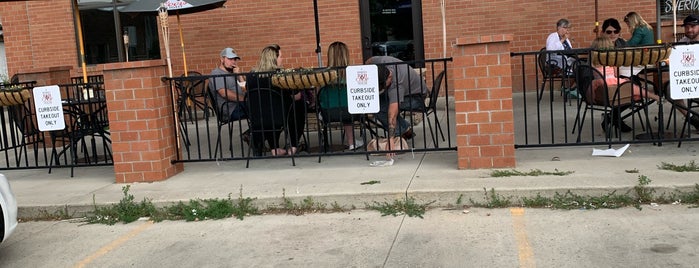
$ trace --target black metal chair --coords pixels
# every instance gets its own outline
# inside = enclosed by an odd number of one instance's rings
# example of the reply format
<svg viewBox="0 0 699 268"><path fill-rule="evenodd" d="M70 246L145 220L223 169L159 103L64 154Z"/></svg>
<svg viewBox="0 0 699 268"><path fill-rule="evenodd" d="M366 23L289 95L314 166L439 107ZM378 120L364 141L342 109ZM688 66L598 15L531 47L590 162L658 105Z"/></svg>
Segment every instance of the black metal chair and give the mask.
<svg viewBox="0 0 699 268"><path fill-rule="evenodd" d="M278 139L279 135L284 134L285 144L289 144L289 131L286 127L287 116L287 112L290 108L292 100L285 97L280 91L267 88L248 88L246 96L247 111L250 136L250 143L246 167L247 168L252 157L258 157L263 155L264 145L266 140L269 147L272 151L281 146ZM295 166L295 158L291 153L292 165Z"/></svg>
<svg viewBox="0 0 699 268"><path fill-rule="evenodd" d="M605 115L614 112L614 110L620 111L625 110L625 113L619 115L620 119L618 123L627 118L631 117L640 112L645 111L645 126L650 127L647 111L647 106L653 102L643 99L635 102L633 98L627 99L622 99L620 95L620 88L635 85L630 81L624 82L618 85L608 86L601 72L588 64L575 64L574 69L575 78L578 92L582 99L578 103L578 111L573 126L573 135L578 129L578 133L576 141L580 143L581 137L581 132L585 119L588 110L601 111ZM589 98L588 91L592 90L592 84L594 79L602 79L605 93L605 96L611 96L601 103L595 100ZM607 130L606 135L606 140L611 141L612 129L618 130L618 126L614 127L612 120L605 120L602 128ZM580 114L581 105L585 105L582 116ZM618 131L615 131L615 138L619 135ZM610 95L610 91L614 92Z"/></svg>
<svg viewBox="0 0 699 268"><path fill-rule="evenodd" d="M106 103L103 92L98 92L103 89L96 88L92 96L79 94L76 89L73 95L69 94L63 106L66 129L50 132L51 141L53 146L50 160L48 173L51 173L54 165L61 165L60 158L64 155L63 165L69 165L71 169L71 177L74 177L74 169L77 165L84 164L88 165L102 163L107 164L113 161L110 147L111 143ZM99 138L103 141L98 145L95 138ZM99 155L98 149L105 154L102 156ZM79 157L82 156L83 164Z"/></svg>
<svg viewBox="0 0 699 268"><path fill-rule="evenodd" d="M565 81L567 78L565 72L561 68L556 65L554 61L548 59L549 54L544 46L537 55L537 64L542 77L541 85L538 93L537 94L537 100L540 101L543 97L547 82L549 83L549 87L553 90L553 84L556 82L560 83L560 88L563 88L565 85Z"/></svg>
<svg viewBox="0 0 699 268"><path fill-rule="evenodd" d="M429 100L428 104L424 107L417 107L410 109L402 109L401 112L419 112L423 114L424 121L427 121L434 144L437 149L438 143L436 136L437 133L433 130L432 122L429 116L433 114L432 119L442 139L442 141L446 141L437 113L437 103L441 89L441 86L444 80L445 75L446 75L445 71L441 71L435 78L432 85L432 90L429 95Z"/></svg>
<svg viewBox="0 0 699 268"><path fill-rule="evenodd" d="M10 146L3 149L17 148L19 150L18 155L16 152L16 163L18 167L22 161L22 155L27 156L24 160L26 165L30 161L28 152L26 147L32 144L35 165L39 163L39 151L40 147L46 150L44 133L39 130L35 112L31 101L27 100L22 103L15 105L7 106L8 115L11 123L10 127L14 126L19 132L15 135L14 131L9 132L9 138ZM46 155L44 152L44 163L47 163Z"/></svg>
<svg viewBox="0 0 699 268"><path fill-rule="evenodd" d="M231 157L234 155L233 150L233 127L231 124L235 122L238 122L239 129L241 129L240 134L240 143L242 144L244 141L244 134L242 130L242 125L241 121L246 118L242 118L235 120L231 120L226 116L225 118L222 114L222 112L220 109L221 105L219 105L217 98L214 94L218 94L216 92L211 90L207 90L207 95L212 107L216 119L217 125L217 136L215 148L213 157L217 159L219 152L223 158L221 132L224 126L228 126L229 150L231 153ZM241 155L243 155L243 148L241 145ZM180 106L187 105L183 103L180 103ZM208 85L206 88L208 89Z"/></svg>

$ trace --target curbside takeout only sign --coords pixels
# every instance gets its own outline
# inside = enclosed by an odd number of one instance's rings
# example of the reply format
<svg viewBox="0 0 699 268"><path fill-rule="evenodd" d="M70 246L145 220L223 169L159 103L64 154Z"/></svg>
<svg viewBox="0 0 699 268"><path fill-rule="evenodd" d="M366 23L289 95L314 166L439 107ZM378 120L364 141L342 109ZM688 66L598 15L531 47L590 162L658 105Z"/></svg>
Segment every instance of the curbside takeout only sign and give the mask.
<svg viewBox="0 0 699 268"><path fill-rule="evenodd" d="M693 44L695 45L674 46L669 58L669 71L670 97L673 99L687 99L699 97L699 44Z"/></svg>
<svg viewBox="0 0 699 268"><path fill-rule="evenodd" d="M361 65L357 66L349 66L346 68L348 111L352 114L358 114L375 113L379 112L379 99L378 76L378 69L376 65Z"/></svg>
<svg viewBox="0 0 699 268"><path fill-rule="evenodd" d="M51 86L35 87L33 90L33 94L37 119L38 127L40 131L46 131L63 130L65 127L64 115L62 107L61 97L59 88L56 84Z"/></svg>

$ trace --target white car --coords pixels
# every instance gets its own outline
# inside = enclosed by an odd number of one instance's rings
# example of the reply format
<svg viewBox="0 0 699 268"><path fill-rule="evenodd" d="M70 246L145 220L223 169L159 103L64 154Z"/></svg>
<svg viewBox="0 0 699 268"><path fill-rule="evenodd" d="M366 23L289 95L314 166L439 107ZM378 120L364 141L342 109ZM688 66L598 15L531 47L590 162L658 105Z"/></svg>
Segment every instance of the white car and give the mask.
<svg viewBox="0 0 699 268"><path fill-rule="evenodd" d="M17 226L17 203L15 197L12 192L11 188L6 178L3 174L0 174L0 214L2 214L2 220L0 223L0 242L6 240Z"/></svg>

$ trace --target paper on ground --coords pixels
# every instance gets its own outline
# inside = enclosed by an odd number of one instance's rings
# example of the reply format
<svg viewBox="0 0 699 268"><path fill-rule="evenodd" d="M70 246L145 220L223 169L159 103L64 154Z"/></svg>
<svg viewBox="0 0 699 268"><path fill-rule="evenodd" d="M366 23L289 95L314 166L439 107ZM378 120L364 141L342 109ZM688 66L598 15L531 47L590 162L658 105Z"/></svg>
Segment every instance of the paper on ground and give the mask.
<svg viewBox="0 0 699 268"><path fill-rule="evenodd" d="M381 167L392 166L394 162L394 160L392 159L388 160L386 160L374 161L370 163L370 166L373 167Z"/></svg>
<svg viewBox="0 0 699 268"><path fill-rule="evenodd" d="M620 157L627 150L630 145L631 144L628 144L618 149L614 149L612 148L604 150L596 149L593 148L592 156L609 156Z"/></svg>

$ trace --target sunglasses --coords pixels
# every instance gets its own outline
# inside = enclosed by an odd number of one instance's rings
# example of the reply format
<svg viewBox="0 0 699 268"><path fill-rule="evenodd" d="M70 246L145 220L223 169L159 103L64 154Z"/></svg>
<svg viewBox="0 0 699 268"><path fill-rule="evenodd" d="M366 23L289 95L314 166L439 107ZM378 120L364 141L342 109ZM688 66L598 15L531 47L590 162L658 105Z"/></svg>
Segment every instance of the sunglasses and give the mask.
<svg viewBox="0 0 699 268"><path fill-rule="evenodd" d="M612 30L614 31L610 30L606 30L605 32L606 34L610 34L614 33L615 34L619 34L620 30Z"/></svg>

